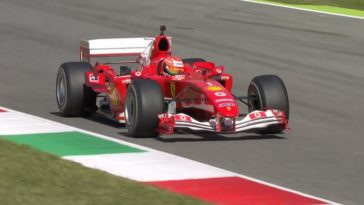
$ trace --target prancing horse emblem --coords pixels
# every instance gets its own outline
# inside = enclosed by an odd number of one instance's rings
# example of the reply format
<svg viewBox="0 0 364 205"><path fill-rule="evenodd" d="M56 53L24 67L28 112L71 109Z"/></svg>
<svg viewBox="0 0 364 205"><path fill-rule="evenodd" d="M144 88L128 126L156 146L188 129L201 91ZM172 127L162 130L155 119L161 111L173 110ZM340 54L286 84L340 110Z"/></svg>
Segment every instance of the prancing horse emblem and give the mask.
<svg viewBox="0 0 364 205"><path fill-rule="evenodd" d="M175 83L173 82L171 82L170 86L171 96L174 97L175 97Z"/></svg>

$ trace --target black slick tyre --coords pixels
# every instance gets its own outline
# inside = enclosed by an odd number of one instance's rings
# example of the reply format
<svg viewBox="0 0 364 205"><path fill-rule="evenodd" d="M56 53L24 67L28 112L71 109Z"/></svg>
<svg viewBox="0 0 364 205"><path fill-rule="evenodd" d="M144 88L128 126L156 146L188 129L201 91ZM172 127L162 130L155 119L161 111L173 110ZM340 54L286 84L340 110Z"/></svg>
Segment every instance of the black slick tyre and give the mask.
<svg viewBox="0 0 364 205"><path fill-rule="evenodd" d="M89 63L81 62L68 62L61 65L57 74L56 89L56 97L58 106L60 113L66 116L81 116L90 112L96 109L96 100L97 94L90 89L92 88L85 86L85 72L93 70Z"/></svg>
<svg viewBox="0 0 364 205"><path fill-rule="evenodd" d="M289 119L289 101L287 91L285 86L282 80L278 76L274 75L264 75L253 78L249 86L248 90L249 112L256 110L260 110L275 109L280 110L284 112L287 120ZM266 133L277 133L282 131L283 127L273 127L268 129Z"/></svg>
<svg viewBox="0 0 364 205"><path fill-rule="evenodd" d="M126 126L128 130L128 133L134 137L155 137L159 134L156 130L158 127L159 121L158 114L163 113L164 104L164 100L162 90L159 84L152 80L141 79L137 79L132 81L132 82L128 87L126 95L125 110Z"/></svg>

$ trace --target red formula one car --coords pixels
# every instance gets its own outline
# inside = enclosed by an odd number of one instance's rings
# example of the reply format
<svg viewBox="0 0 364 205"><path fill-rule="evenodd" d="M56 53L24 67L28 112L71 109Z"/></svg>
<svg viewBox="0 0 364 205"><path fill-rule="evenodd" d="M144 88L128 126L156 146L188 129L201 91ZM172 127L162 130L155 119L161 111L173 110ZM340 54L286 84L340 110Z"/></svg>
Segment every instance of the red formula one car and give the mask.
<svg viewBox="0 0 364 205"><path fill-rule="evenodd" d="M154 38L130 38L82 40L80 48L80 62L68 62L62 64L57 74L56 91L57 102L61 113L66 116L79 116L86 113L101 112L125 124L130 134L136 137L151 137L160 134L171 134L177 129L186 129L194 131L209 131L219 133L253 132L258 133L279 133L286 129L289 116L289 105L287 92L284 84L278 76L274 75L257 76L251 82L248 89L247 96L241 97L232 94L233 76L224 72L224 67L198 58L181 59L171 55L171 38L165 35L165 27L161 25L161 33ZM249 113L245 114L240 113L238 105L240 102L248 106Z"/></svg>

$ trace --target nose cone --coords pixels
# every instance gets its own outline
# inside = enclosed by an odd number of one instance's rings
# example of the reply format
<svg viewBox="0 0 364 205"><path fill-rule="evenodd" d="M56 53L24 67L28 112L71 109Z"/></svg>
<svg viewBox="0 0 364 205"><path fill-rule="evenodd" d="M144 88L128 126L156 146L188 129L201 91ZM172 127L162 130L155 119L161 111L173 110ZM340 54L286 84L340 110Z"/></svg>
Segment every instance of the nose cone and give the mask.
<svg viewBox="0 0 364 205"><path fill-rule="evenodd" d="M237 104L234 97L230 94L230 92L226 90L223 86L216 82L209 82L209 83L205 88L205 93L207 93L214 107L216 112L220 114L223 117L238 117L239 113L238 105Z"/></svg>
<svg viewBox="0 0 364 205"><path fill-rule="evenodd" d="M238 117L239 113L238 107L234 99L235 98L227 98L225 99L230 99L234 100L234 102L229 100L230 101L215 102L215 110L223 117L230 117L235 118L233 117Z"/></svg>

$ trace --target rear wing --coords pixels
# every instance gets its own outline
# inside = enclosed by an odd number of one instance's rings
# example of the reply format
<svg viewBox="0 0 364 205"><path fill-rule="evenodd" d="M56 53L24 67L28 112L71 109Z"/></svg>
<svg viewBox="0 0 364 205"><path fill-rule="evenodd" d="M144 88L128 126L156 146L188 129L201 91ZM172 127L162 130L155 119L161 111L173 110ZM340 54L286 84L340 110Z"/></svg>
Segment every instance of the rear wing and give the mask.
<svg viewBox="0 0 364 205"><path fill-rule="evenodd" d="M139 57L144 58L144 63L149 61L150 52L155 38L143 37L141 38L117 38L103 39L85 40L81 40L80 47L80 60L84 62L90 62L90 59L94 57L112 57L131 56L135 56Z"/></svg>

